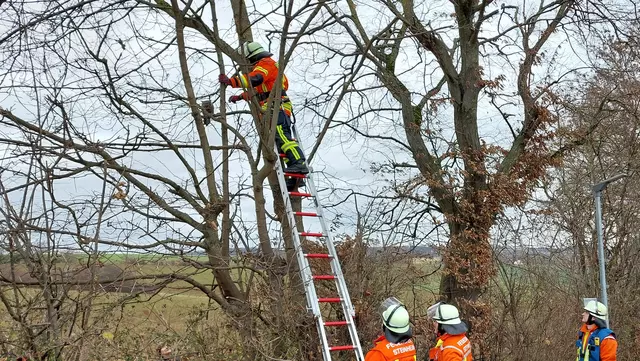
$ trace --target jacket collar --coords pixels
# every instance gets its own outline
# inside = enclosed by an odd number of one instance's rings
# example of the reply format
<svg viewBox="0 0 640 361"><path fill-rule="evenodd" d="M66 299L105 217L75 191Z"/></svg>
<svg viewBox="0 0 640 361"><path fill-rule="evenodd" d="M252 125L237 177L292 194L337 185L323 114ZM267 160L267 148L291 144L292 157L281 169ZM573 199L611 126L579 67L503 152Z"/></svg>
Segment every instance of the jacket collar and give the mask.
<svg viewBox="0 0 640 361"><path fill-rule="evenodd" d="M378 338L374 340L374 345L379 343L387 341L386 340L386 339L384 335L379 336Z"/></svg>
<svg viewBox="0 0 640 361"><path fill-rule="evenodd" d="M587 325L589 324L583 323L581 327L580 331L584 333L588 333L592 332L598 328L597 325L593 324Z"/></svg>

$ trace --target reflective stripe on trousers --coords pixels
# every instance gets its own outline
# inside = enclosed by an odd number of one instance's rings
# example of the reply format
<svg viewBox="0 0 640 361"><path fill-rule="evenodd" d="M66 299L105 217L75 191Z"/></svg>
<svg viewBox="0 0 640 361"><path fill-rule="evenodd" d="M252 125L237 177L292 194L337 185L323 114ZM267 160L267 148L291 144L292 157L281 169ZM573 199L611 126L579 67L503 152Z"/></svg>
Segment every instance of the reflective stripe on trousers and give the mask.
<svg viewBox="0 0 640 361"><path fill-rule="evenodd" d="M277 121L275 140L277 145L281 152L286 155L285 162L290 165L300 162L304 162L306 160L304 154L295 140L293 140L291 128L291 119L282 108L278 114L278 123Z"/></svg>

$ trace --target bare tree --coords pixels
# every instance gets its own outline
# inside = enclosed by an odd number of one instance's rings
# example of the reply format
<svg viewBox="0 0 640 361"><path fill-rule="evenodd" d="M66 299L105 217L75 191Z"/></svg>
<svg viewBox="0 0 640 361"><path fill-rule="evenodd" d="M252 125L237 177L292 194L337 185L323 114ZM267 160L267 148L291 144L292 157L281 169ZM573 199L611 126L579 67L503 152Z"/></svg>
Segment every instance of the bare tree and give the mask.
<svg viewBox="0 0 640 361"><path fill-rule="evenodd" d="M603 196L605 255L612 326L621 341L637 344L636 313L633 305L637 304L637 295L632 291L638 287L638 268L635 261L638 255L638 192L637 181L639 166L637 161L640 120L640 57L637 50L640 37L637 26L626 29L628 34L622 38L607 37L607 42L594 50L596 73L589 79L590 85L578 93L566 119L574 130L584 132L596 123L600 124L582 144L566 156L562 169L552 172L557 181L550 186L548 192L552 200L549 207L554 211L551 217L561 230L566 233L569 244L575 252L574 265L577 291L581 297L594 297L600 294L596 237L593 212L594 207L589 187L614 174L627 173L628 177L608 187ZM618 354L619 358L632 357L629 349L621 347Z"/></svg>
<svg viewBox="0 0 640 361"><path fill-rule="evenodd" d="M74 177L92 176L84 191L92 192L98 181L106 200L94 217L95 236L84 235L86 225L79 218L72 230L52 228L82 247L92 244L90 260L96 262L99 248L181 256L185 266L212 273L214 283L204 284L184 271L152 276L156 279L186 282L206 296L228 316L243 342L243 358L253 360L314 352L318 339L309 331L313 324L304 311L293 247L273 167L279 156L273 152L275 122L270 122L279 109L280 98L275 96L265 112L253 101L249 111L227 112L223 89L220 93L220 113L203 114L199 101L217 97L216 76L210 76L210 67L223 74L225 56L246 71L248 64L220 34L217 4L211 1L181 3L154 1L119 1L107 4L96 1L16 3L8 8L13 18L0 40L3 51L2 84L0 89L6 101L0 111L3 128L2 144L20 163L28 154L27 149L37 149L47 166L45 179L68 194L57 202L69 212L77 211L72 197ZM285 16L277 41L280 69L285 70L296 44L321 21L315 19L325 2L278 6L269 11ZM252 39L246 3L231 1L238 40ZM252 232L246 232L246 222L237 216L247 199L253 210ZM278 252L278 241L271 229L273 222L282 223L285 257ZM11 206L16 189L6 189L7 204ZM195 251L207 254L204 262L189 256ZM91 320L91 302L87 302L84 317ZM241 119L248 114L254 119L253 127ZM247 248L258 246L256 254L245 254ZM271 195L265 193L265 183L269 183ZM47 187L48 198L56 194Z"/></svg>
<svg viewBox="0 0 640 361"><path fill-rule="evenodd" d="M17 333L3 341L3 347L40 359L56 360L62 359L63 351L67 357L81 359L86 339L102 332L108 325L113 310L132 300L142 293L157 291L167 284L167 277L161 277L143 287L131 287L131 281L138 277L129 271L102 264L99 258L98 242L102 223L113 200L108 192L107 182L102 182L102 188L97 194L69 199L57 189L61 179L72 180L78 172L68 168L68 174L54 174L66 162L60 158L55 159L43 144L44 138L34 135L29 146L25 146L20 154L15 147L4 160L0 181L2 228L0 246L2 257L0 264L0 299L9 319L2 320L15 326ZM94 300L110 290L118 290L121 294L114 302L99 306L94 305Z"/></svg>
<svg viewBox="0 0 640 361"><path fill-rule="evenodd" d="M579 36L606 28L619 38L629 35L623 23L635 14L623 11L623 2L541 1L534 7L475 0L417 4L412 1L286 2L267 7L230 0L231 12L222 20L220 2L147 0L105 2L87 1L2 2L0 6L10 15L1 21L0 119L5 172L21 172L19 184L4 187L5 215L26 245L28 238L20 226L30 213L18 211L16 195L37 184L45 194L24 204L54 204L73 221L42 226L28 218L32 232L53 232L89 253L89 290L96 291L100 250L125 250L181 257L184 266L213 275L209 285L184 272L149 275L159 287L178 280L191 285L222 310L241 340L242 354L246 360L295 357L310 359L319 357L309 318L305 318L293 245L273 167L279 156L273 152L275 124L282 90L275 86L265 111L253 98L247 111L228 111L223 88L218 91L216 75L227 72L229 58L237 71L248 71L248 63L234 51L237 43L255 38L259 27L271 41L282 71L286 72L296 50L307 49L313 66L333 70L307 85L319 89L304 104L305 111L323 121L309 158L313 160L330 131L344 129L351 139L365 139L360 152L375 149L372 173L389 175L390 185L369 194L358 189L335 190L347 194L340 202L370 197L370 222L359 228L351 251L361 254L366 242L412 244L450 238L443 254L446 267L439 289L444 298L461 305L472 322L488 315L489 306L480 299L496 272L489 238L497 218L507 207L524 205L532 190L567 149L556 110L565 104L556 90L580 78L580 69L557 60L575 54L562 50ZM73 201L84 192L92 193L93 214L78 216L81 206ZM220 105L214 114L203 113L199 102L212 99ZM92 302L87 298L81 311L85 320L94 318ZM576 146L596 129L590 125L578 140L569 139L568 146ZM39 167L35 173L16 167L36 161ZM483 335L489 323L474 322L476 334ZM48 339L54 353L61 353L59 339ZM363 273L363 255L354 264L354 273ZM352 277L362 293L366 278ZM285 254L279 254L280 240L273 228L280 230ZM189 256L194 252L204 252L206 261ZM243 205L248 205L252 216L244 219ZM9 277L10 287L26 286ZM80 328L91 329L92 323L86 320Z"/></svg>
<svg viewBox="0 0 640 361"><path fill-rule="evenodd" d="M447 225L450 239L443 256L447 271L443 276L440 291L445 300L460 304L472 321L486 314L489 306L478 299L495 272L489 238L496 218L506 207L522 205L526 202L532 189L556 160L551 149L556 145L553 141L558 129L555 92L567 81L580 75L578 65L560 69L557 59L567 55L560 50L559 43L571 41L582 25L618 29L615 25L626 20L621 3L605 5L578 1L541 1L534 8L525 3L501 4L491 1L458 1L427 3L379 1L367 4L349 0L345 6L329 7L338 25L351 36L353 56L365 58L365 68L349 90L352 119L346 125L360 135L388 145L391 168L416 170L399 195L410 201L416 201L433 216L426 219L440 221ZM399 130L393 134L375 132L375 127ZM484 322L474 323L476 334L482 334ZM367 20L373 17L382 21L373 24Z"/></svg>

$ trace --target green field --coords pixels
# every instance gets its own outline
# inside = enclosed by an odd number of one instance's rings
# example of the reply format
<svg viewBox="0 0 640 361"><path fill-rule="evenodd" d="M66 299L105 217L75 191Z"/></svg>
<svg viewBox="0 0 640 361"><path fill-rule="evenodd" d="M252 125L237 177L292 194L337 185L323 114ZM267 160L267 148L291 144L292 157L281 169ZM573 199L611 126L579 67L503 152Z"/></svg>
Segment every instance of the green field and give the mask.
<svg viewBox="0 0 640 361"><path fill-rule="evenodd" d="M108 278L119 272L131 278L138 276L148 278L135 281L122 288L122 292L103 292L100 288L107 285L92 286L97 292L91 302L91 320L89 330L94 336L91 341L96 345L93 349L116 355L129 355L138 351L152 355L158 344L171 344L178 348L194 349L193 343L224 348L239 342L232 325L216 303L201 291L185 281L175 280L161 289L133 296L125 290L158 283L162 278L155 279L150 276L175 274L189 277L197 282L210 287L213 280L211 269L195 267L192 263L207 265L206 256L183 258L176 256L169 256L126 254L105 254L100 256L96 268L97 276ZM415 258L409 262L393 264L390 269L365 268L364 273L377 272L369 275L347 274L347 281L359 279L365 276L382 284L371 284L369 288L387 288L380 286L385 282L389 283L388 290L404 301L415 314L422 314L437 294L439 282L438 261ZM80 269L87 273L88 256L66 255L55 264L58 269ZM88 301L92 288L73 287L67 294L67 312L74 312L73 303L81 305ZM38 305L42 296L41 287L19 288L20 300L25 305ZM11 318L4 305L0 304L0 326L6 329L15 328L17 324ZM233 277L246 283L249 274L234 269ZM354 302L371 302L356 290L351 295ZM16 295L15 290L5 285L2 292L9 300ZM28 274L26 266L22 263L14 265L17 273ZM43 316L43 311L31 310L35 321ZM318 293L332 291L323 285L318 287ZM7 334L5 338L19 337L14 333ZM260 304L260 300L252 300L255 304Z"/></svg>

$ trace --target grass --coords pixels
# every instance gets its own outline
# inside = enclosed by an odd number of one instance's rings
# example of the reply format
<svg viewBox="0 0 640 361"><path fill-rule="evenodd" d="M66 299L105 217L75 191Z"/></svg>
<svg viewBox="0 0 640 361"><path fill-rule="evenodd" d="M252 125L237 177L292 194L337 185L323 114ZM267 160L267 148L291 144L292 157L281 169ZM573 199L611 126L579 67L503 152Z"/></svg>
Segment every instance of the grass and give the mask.
<svg viewBox="0 0 640 361"><path fill-rule="evenodd" d="M229 326L224 314L217 305L198 289L183 281L175 281L150 298L143 295L119 307L113 308L105 308L127 295L120 293L102 293L93 300L93 317L107 315L106 319L97 324L98 338L100 334L115 338L111 341L101 341L109 345L128 343L130 348L141 347L151 353L158 343L173 342L193 333L193 324L208 318L207 327L221 327L222 333L227 340L233 340L235 333L223 331ZM399 280L401 287L406 287L405 291L396 294L408 307L415 310L414 315L421 315L432 302L439 286L439 272L433 272L439 266L439 261L426 259L413 259L410 265L405 263L392 265L393 269L383 272L392 280ZM198 269L178 256L135 255L127 254L102 254L99 259L104 269L111 267L124 270L134 275L155 275L176 273L190 276L197 282L210 286L213 280L212 272L208 269ZM87 256L67 255L58 264L59 268L85 266L88 260ZM10 328L13 323L0 302L0 324ZM38 288L31 288L25 293L26 298L37 298L40 292ZM72 298L80 299L88 292L79 290L74 290L69 293ZM188 260L206 263L206 256L194 256ZM241 278L239 273L234 273L234 279L247 279L246 272ZM123 354L123 350L113 350L118 354ZM137 344L144 341L149 343L142 346ZM138 282L151 283L153 279ZM43 312L34 312L41 317ZM352 301L356 298L352 293Z"/></svg>
<svg viewBox="0 0 640 361"><path fill-rule="evenodd" d="M140 263L149 262L180 262L184 259L188 259L199 262L207 262L207 256L203 255L177 256L178 255L162 255L146 253L110 253L104 252L99 255L99 260L104 263L123 264L134 262ZM76 255L74 254L64 256L70 260L74 258L81 262L86 262L89 256L85 254Z"/></svg>

